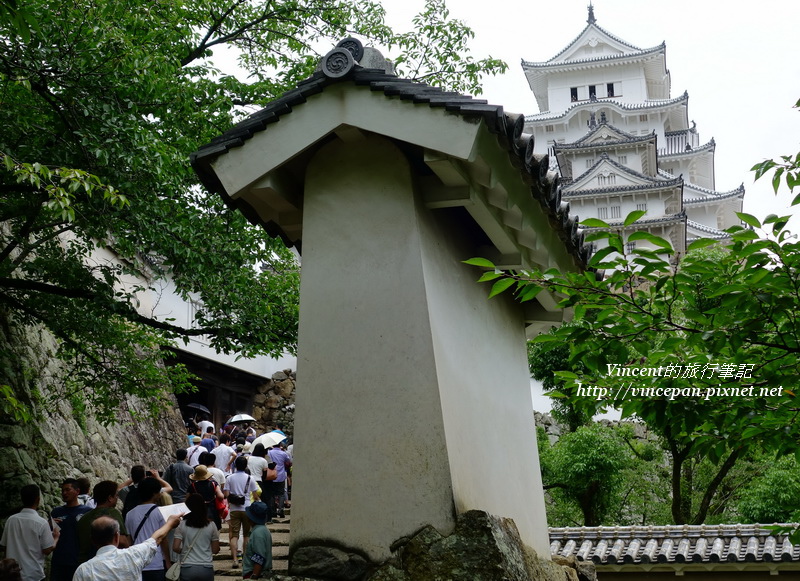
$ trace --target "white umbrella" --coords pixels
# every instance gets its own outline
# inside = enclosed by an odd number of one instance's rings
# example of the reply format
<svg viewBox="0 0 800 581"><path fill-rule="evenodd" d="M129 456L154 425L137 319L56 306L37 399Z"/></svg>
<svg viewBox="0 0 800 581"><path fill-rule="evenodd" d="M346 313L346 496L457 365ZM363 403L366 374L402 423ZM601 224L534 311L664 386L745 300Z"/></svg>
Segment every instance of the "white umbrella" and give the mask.
<svg viewBox="0 0 800 581"><path fill-rule="evenodd" d="M276 446L286 438L286 436L276 432L270 432L260 436L253 441L253 447L260 443L266 448Z"/></svg>
<svg viewBox="0 0 800 581"><path fill-rule="evenodd" d="M233 423L244 422L257 421L253 417L247 414L237 414L230 418L228 421L229 424Z"/></svg>

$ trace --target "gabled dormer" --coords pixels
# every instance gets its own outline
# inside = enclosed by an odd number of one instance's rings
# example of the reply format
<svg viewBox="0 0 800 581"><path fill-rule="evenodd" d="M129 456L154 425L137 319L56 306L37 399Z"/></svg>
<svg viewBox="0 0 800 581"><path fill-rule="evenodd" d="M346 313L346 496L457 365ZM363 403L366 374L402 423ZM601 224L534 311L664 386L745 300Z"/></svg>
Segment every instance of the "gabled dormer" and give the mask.
<svg viewBox="0 0 800 581"><path fill-rule="evenodd" d="M654 177L657 173L657 135L653 132L644 136L632 134L607 123L600 123L591 128L589 133L573 143L555 143L553 148L562 178L568 183L585 170L594 166L596 160L604 154L611 160L647 176Z"/></svg>
<svg viewBox="0 0 800 581"><path fill-rule="evenodd" d="M616 195L621 195L648 190L668 190L673 189L682 190L682 178L664 179L659 179L635 171L611 159L609 155L604 152L599 157L592 167L574 179L572 183L564 186L564 195L568 197L589 196L595 196L612 192Z"/></svg>
<svg viewBox="0 0 800 581"><path fill-rule="evenodd" d="M668 99L670 94L670 76L666 66L665 43L648 49L641 49L619 38L597 25L591 5L587 25L576 38L552 58L544 62L532 62L522 61L522 66L541 112L565 109L569 102L592 101L610 97L627 101L636 101Z"/></svg>

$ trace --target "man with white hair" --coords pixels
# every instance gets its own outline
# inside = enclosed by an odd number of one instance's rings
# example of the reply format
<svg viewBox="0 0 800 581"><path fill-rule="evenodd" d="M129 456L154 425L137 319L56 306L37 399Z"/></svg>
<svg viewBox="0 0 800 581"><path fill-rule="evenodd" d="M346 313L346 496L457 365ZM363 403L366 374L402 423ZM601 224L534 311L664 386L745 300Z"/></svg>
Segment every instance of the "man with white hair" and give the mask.
<svg viewBox="0 0 800 581"><path fill-rule="evenodd" d="M168 520L147 539L143 542L126 549L119 549L120 529L118 521L108 516L99 517L91 524L91 539L94 544L99 547L96 556L79 566L72 581L93 581L102 580L125 581L140 581L142 577L142 571L151 561L155 555L161 542L165 539L169 531L177 527L180 522L182 515L171 515Z"/></svg>

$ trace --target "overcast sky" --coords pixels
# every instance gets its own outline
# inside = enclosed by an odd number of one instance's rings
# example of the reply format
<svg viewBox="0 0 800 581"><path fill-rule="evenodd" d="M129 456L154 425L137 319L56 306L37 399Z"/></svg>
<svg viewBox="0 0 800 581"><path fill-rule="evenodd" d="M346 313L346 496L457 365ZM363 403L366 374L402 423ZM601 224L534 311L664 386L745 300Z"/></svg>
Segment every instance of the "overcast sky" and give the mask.
<svg viewBox="0 0 800 581"><path fill-rule="evenodd" d="M767 0L737 7L731 2L700 0L592 0L597 24L617 37L642 49L666 43L666 62L672 78L672 98L689 91L688 117L696 122L702 144L714 138L716 142L716 183L718 191L729 191L744 182L746 192L744 210L759 217L788 210L788 193L777 202L767 181L754 184L750 167L761 160L800 151L800 111L791 107L800 97L800 60L796 29L800 14L800 3L795 0ZM519 61L547 61L567 46L586 26L588 0L561 0L554 2L507 0L448 0L451 16L464 20L476 32L473 54L504 59L510 66L505 76L486 80L483 97L509 111L527 114L539 112ZM384 0L391 24L402 31L410 28L410 18L423 7L423 0Z"/></svg>

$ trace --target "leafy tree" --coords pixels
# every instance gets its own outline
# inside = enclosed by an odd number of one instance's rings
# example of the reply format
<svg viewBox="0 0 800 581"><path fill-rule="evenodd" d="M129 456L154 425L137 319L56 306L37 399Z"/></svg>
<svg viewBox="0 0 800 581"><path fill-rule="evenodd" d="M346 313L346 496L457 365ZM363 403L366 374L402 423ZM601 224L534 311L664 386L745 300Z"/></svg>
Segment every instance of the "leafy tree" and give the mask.
<svg viewBox="0 0 800 581"><path fill-rule="evenodd" d="M798 522L800 515L797 500L800 496L800 467L794 456L784 456L771 464L763 474L755 478L743 492L742 497L738 504L738 509L742 517L747 522L764 523L779 523Z"/></svg>
<svg viewBox="0 0 800 581"><path fill-rule="evenodd" d="M620 492L622 483L621 472L630 464L630 455L621 439L614 431L598 424L589 424L562 436L556 445L548 449L540 450L544 489L549 491L554 496L574 505L580 510L584 526L596 526L602 523L613 508Z"/></svg>
<svg viewBox="0 0 800 581"><path fill-rule="evenodd" d="M66 363L67 382L56 380L52 393L55 399L70 399L82 393L108 422L124 394L138 394L157 409L165 389L186 387L188 378L181 370L161 366L162 349L193 337L205 337L216 350L250 356L292 350L296 341L298 269L292 254L279 243L202 189L188 163L189 154L226 129L249 110L261 106L312 72L318 56L312 47L327 46L352 33L404 50L418 75L436 83L479 92L480 71L499 72L506 66L493 59L474 60L464 52L471 32L462 23L436 18L426 29L437 49L430 53L427 35L396 35L385 26L383 8L374 2L225 0L68 2L63 0L5 0L0 5L0 191L0 315L12 325L45 329L59 340L54 354ZM146 290L160 285L169 276L180 296L201 306L189 329L156 317L139 302ZM0 380L3 411L20 416L34 407L36 399L9 378L27 371L8 367ZM240 63L251 76L247 84L215 69L213 52L224 47L238 51ZM12 350L0 354L13 362L20 359ZM443 4L430 0L427 13Z"/></svg>
<svg viewBox="0 0 800 581"><path fill-rule="evenodd" d="M573 405L590 413L610 407L620 408L624 417L636 416L665 438L671 454L672 513L675 523L703 523L724 480L739 459L759 447L780 453L797 452L799 397L793 388L800 368L800 285L797 274L800 264L800 242L786 227L789 217L772 215L762 222L747 213L738 214L745 226L729 228L730 243L713 252L698 252L719 242L703 239L691 243L685 256L675 254L670 242L646 232L632 233L626 241L640 240L648 246L626 250L621 229L596 219L585 220L583 225L598 229L586 236L586 242L605 240L607 245L592 257L588 267L604 270L606 277L587 276L583 273L535 272L486 273L481 280L494 280L494 293L511 287L521 300L531 300L542 288L560 298L560 307L573 309L576 324L559 327L553 334L541 335L533 341L548 345L569 344L571 370L558 374L566 382L561 394ZM697 506L690 505L683 482L691 467L690 458L706 458L717 468ZM758 164L754 169L758 178L773 170L773 188L785 183L791 191L798 185L800 154ZM633 368L653 369L648 377L624 375ZM643 213L633 211L623 223L630 227ZM467 261L492 268L485 260ZM585 367L575 373L577 363Z"/></svg>
<svg viewBox="0 0 800 581"><path fill-rule="evenodd" d="M563 384L563 380L556 377L555 372L569 368L569 346L565 344L559 344L552 346L547 346L529 340L528 345L528 359L531 376L538 381L542 382L542 386L545 393L555 391ZM592 420L592 416L585 410L577 408L564 398L552 398L551 403L551 413L554 419L565 426L571 431L576 431L581 426L589 424Z"/></svg>

